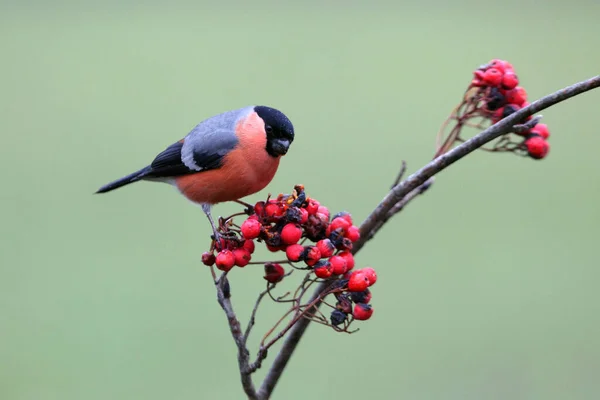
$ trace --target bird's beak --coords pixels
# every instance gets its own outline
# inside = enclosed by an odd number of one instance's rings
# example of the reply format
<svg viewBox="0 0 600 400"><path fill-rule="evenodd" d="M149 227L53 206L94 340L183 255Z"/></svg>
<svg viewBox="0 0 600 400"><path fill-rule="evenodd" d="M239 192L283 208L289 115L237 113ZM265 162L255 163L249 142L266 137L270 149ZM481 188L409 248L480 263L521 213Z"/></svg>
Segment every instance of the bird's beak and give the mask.
<svg viewBox="0 0 600 400"><path fill-rule="evenodd" d="M284 155L286 154L288 150L290 145L290 141L286 139L272 139L272 147L273 149L277 154Z"/></svg>

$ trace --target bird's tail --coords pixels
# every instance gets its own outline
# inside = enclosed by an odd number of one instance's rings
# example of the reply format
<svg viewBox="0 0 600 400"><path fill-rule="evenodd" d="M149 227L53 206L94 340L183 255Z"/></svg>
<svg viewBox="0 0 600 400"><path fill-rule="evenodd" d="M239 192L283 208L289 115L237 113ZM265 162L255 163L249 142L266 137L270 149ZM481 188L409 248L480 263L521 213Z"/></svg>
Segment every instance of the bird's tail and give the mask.
<svg viewBox="0 0 600 400"><path fill-rule="evenodd" d="M103 193L108 192L121 187L140 180L147 176L151 171L151 167L148 166L140 170L130 174L115 181L107 184L101 187L96 193Z"/></svg>

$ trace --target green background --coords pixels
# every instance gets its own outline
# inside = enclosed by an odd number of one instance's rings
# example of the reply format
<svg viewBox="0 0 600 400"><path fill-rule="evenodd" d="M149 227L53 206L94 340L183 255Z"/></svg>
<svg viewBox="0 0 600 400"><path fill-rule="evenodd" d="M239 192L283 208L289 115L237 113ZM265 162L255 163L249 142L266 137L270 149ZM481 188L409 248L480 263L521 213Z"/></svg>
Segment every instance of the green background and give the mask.
<svg viewBox="0 0 600 400"><path fill-rule="evenodd" d="M282 109L295 123L297 138L268 189L249 198L254 201L304 182L310 194L334 210L348 209L360 223L386 192L404 158L412 172L430 160L438 127L461 97L475 67L495 57L511 60L532 99L598 73L599 2L511 2L409 2L394 6L373 2L222 3L0 2L0 176L0 398L8 400L43 399L241 399L235 351L207 269L199 261L208 244L209 227L201 211L165 185L141 183L107 195L91 195L102 184L146 165L156 154L209 115L250 104L267 104ZM598 114L599 91L581 96L543 112L552 132L550 157L540 162L508 155L477 152L440 174L434 187L388 224L357 258L359 265L374 265L380 278L373 290L374 317L355 335L337 334L320 326L312 326L276 390L274 398L481 399L594 399L600 390L600 273L597 260L599 235ZM232 271L233 301L244 320L263 283L260 266ZM270 305L261 310L253 345L282 309ZM222 204L215 212L224 216L236 207Z"/></svg>

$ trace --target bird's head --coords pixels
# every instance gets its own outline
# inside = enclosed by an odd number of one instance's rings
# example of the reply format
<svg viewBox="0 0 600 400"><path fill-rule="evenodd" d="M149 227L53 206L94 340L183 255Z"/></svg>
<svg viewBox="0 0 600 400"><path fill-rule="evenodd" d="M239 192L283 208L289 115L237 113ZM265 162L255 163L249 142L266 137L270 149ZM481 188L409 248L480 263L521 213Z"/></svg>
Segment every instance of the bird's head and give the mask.
<svg viewBox="0 0 600 400"><path fill-rule="evenodd" d="M262 120L263 120L265 132L267 139L266 146L266 150L269 155L273 157L277 157L285 155L294 139L294 129L290 120L279 110L265 106L257 106L253 109Z"/></svg>

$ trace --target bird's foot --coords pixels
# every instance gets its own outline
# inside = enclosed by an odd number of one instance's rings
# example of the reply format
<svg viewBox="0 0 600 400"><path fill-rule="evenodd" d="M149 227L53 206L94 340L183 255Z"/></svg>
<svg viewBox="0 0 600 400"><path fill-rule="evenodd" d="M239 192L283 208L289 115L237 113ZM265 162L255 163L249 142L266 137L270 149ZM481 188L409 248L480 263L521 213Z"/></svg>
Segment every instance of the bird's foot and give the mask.
<svg viewBox="0 0 600 400"><path fill-rule="evenodd" d="M211 236L212 242L213 240L214 247L218 249L218 250L222 250L223 245L226 242L233 240L237 240L238 238L236 233L232 231L228 231L222 232L213 231L213 233Z"/></svg>

